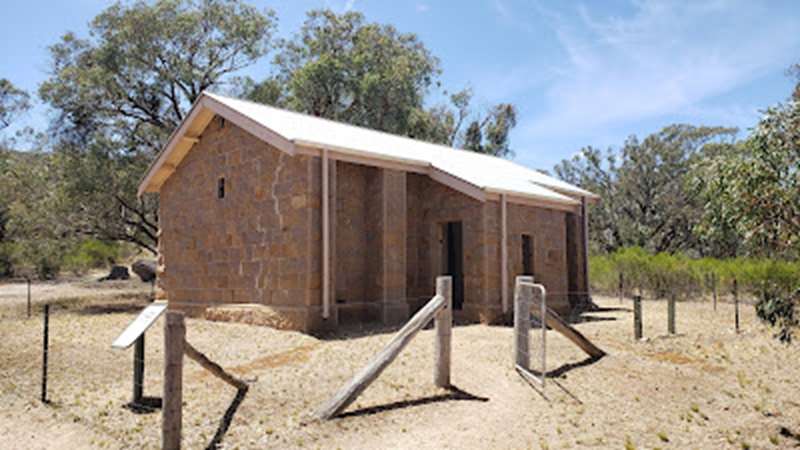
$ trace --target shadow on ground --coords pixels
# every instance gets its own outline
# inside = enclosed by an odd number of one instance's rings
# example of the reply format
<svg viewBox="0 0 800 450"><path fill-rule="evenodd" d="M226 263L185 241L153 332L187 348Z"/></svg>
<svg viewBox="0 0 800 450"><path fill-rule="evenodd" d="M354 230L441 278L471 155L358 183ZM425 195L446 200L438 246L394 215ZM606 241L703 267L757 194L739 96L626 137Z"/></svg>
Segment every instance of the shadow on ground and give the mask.
<svg viewBox="0 0 800 450"><path fill-rule="evenodd" d="M222 441L229 428L235 414L245 397L248 391L247 386L241 389L238 389L236 395L224 414L216 431L210 442L206 448L206 450L212 450L221 448Z"/></svg>
<svg viewBox="0 0 800 450"><path fill-rule="evenodd" d="M547 371L547 378L558 378L563 376L572 370L591 365L603 358L601 357L594 357L590 356L580 361L563 364L556 369ZM541 372L536 370L530 370L531 373L537 376L541 376Z"/></svg>
<svg viewBox="0 0 800 450"><path fill-rule="evenodd" d="M455 401L467 401L488 402L490 398L478 396L462 390L454 386L451 386L448 393L420 398L412 400L407 400L355 410L338 415L337 418L341 418L362 416L366 416L394 410L413 407L440 402Z"/></svg>
<svg viewBox="0 0 800 450"><path fill-rule="evenodd" d="M86 305L75 312L81 315L97 315L104 314L127 313L138 313L150 303L146 301L105 303L101 303Z"/></svg>
<svg viewBox="0 0 800 450"><path fill-rule="evenodd" d="M162 399L159 397L144 396L138 403L131 402L123 406L128 409L135 414L148 414L153 413L162 408Z"/></svg>

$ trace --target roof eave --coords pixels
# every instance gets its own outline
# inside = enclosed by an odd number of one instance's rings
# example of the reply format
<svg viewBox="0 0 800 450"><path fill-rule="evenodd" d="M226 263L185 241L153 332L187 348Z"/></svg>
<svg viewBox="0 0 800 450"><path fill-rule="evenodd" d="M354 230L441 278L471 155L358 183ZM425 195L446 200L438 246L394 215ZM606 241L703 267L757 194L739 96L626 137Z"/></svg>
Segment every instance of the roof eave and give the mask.
<svg viewBox="0 0 800 450"><path fill-rule="evenodd" d="M165 181L169 177L186 154L199 139L200 135L215 114L236 124L248 132L286 153L291 155L295 155L295 146L293 142L244 114L217 100L213 95L203 92L196 100L181 123L172 134L154 161L150 165L138 187L137 192L138 197L148 192L158 192ZM176 161L170 162L170 158L175 153L177 149L181 149ZM188 133L194 127L194 135Z"/></svg>

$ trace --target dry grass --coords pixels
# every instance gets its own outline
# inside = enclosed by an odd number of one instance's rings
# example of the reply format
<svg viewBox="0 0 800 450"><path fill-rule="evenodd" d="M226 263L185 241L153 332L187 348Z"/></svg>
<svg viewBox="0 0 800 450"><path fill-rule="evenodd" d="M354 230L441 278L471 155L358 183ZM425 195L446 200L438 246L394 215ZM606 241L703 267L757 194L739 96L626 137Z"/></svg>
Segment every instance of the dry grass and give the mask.
<svg viewBox="0 0 800 450"><path fill-rule="evenodd" d="M188 340L201 351L253 384L235 415L222 444L227 448L566 448L581 446L625 448L772 448L800 444L794 435L800 431L800 349L778 343L757 323L751 306L742 308L742 334L733 333L733 306L722 303L715 314L708 303L679 303L676 336L666 337L666 303L644 302L645 342L633 342L630 307L602 297L598 303L612 309L590 314L577 328L611 355L593 363L561 336L551 332L548 338L548 365L557 372L542 396L511 370L512 329L477 325L455 327L453 341L453 381L459 391L445 391L432 387L433 332L426 329L342 417L320 424L307 417L391 338L391 332L323 340L298 333L242 324L187 320ZM111 350L110 343L134 316L134 312L103 312L94 303L60 311L51 318L52 343L50 393L53 404L45 407L36 402L39 391L41 320L5 317L0 355L0 385L6 412L0 417L0 431L15 429L15 447L33 447L47 442L61 446L109 448L157 448L160 444L160 414L137 415L121 407L130 399L132 351ZM184 441L186 448L204 448L211 440L236 392L186 359L184 383ZM161 322L147 333L146 395L160 395L163 364Z"/></svg>

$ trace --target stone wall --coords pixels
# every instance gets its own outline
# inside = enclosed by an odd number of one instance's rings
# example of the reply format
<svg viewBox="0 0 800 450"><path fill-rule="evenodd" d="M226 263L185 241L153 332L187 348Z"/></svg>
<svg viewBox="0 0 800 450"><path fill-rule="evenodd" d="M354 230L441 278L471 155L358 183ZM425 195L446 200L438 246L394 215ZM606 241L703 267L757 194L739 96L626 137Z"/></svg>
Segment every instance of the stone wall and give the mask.
<svg viewBox="0 0 800 450"><path fill-rule="evenodd" d="M566 212L508 203L508 240L509 297L513 297L514 277L523 273L522 250L522 234L532 236L533 246L533 273L535 281L544 285L548 292L547 300L549 306L561 314L569 312L568 292L569 290L568 281L566 218Z"/></svg>
<svg viewBox="0 0 800 450"><path fill-rule="evenodd" d="M569 300L571 307L579 307L588 301L588 287L586 282L584 269L585 259L585 249L583 243L583 219L581 215L574 213L568 213L565 219L567 242L568 283L571 294Z"/></svg>
<svg viewBox="0 0 800 450"><path fill-rule="evenodd" d="M257 303L273 306L285 316L287 327L305 330L313 329L319 313L318 266L312 259L309 250L313 244L312 215L320 195L315 195L314 172L319 165L318 158L286 155L228 122L215 118L160 191L159 288L173 305L196 315L211 303ZM225 179L225 197L220 199L217 194L219 178Z"/></svg>
<svg viewBox="0 0 800 450"><path fill-rule="evenodd" d="M477 319L485 301L483 260L484 260L483 204L476 200L431 179L426 175L408 174L407 183L408 212L407 217L408 238L406 245L408 260L406 278L412 308L418 307L432 296L435 290L435 278L444 270L444 225L448 222L462 222L462 231L464 270L464 303L462 312L455 312L470 319Z"/></svg>
<svg viewBox="0 0 800 450"><path fill-rule="evenodd" d="M406 239L406 176L404 172L383 169L338 161L336 165L336 212L334 269L336 274L335 288L338 319L341 324L381 321L385 323L396 323L408 318L408 310L405 279L406 267L405 243Z"/></svg>
<svg viewBox="0 0 800 450"><path fill-rule="evenodd" d="M569 313L568 290L567 252L565 212L538 207L508 203L507 210L508 282L509 310L513 310L514 277L523 273L522 250L522 234L531 236L533 244L533 271L536 282L544 284L548 292L548 305L559 313L564 314ZM501 276L501 241L500 237L501 217L500 201L488 201L486 205L486 218L488 264L487 281L490 308L487 312L487 319L491 319L490 312L495 312L495 320L500 320L502 303Z"/></svg>

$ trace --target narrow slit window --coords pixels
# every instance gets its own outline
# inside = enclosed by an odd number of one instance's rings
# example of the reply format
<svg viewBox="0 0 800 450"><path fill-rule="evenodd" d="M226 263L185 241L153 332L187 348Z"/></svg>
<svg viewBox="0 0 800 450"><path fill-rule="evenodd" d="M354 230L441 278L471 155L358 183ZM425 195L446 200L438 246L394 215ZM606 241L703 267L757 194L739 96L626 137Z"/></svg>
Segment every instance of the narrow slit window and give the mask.
<svg viewBox="0 0 800 450"><path fill-rule="evenodd" d="M218 180L217 192L218 196L219 199L223 199L225 196L225 179L226 178L222 177Z"/></svg>

